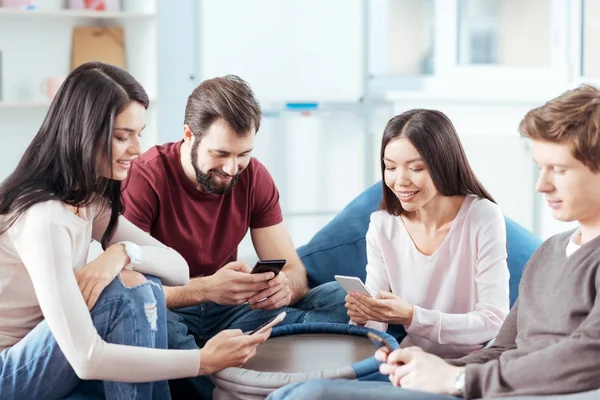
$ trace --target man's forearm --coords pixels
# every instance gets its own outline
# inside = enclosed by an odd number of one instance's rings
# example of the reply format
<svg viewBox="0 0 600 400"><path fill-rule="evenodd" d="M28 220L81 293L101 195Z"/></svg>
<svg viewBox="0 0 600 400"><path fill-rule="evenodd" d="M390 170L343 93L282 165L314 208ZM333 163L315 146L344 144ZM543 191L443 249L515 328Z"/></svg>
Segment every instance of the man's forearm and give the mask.
<svg viewBox="0 0 600 400"><path fill-rule="evenodd" d="M446 362L452 365L457 366L465 366L468 364L483 364L489 361L493 360L498 359L505 350L500 348L494 347L489 348L474 352L460 358L454 359L447 359Z"/></svg>
<svg viewBox="0 0 600 400"><path fill-rule="evenodd" d="M304 267L301 263L299 264L287 265L283 270L289 279L292 292L291 304L294 304L302 299L308 291L308 284L306 272Z"/></svg>
<svg viewBox="0 0 600 400"><path fill-rule="evenodd" d="M199 278L193 278L186 286L177 286L171 287L167 286L163 286L165 295L167 308L173 309L174 308L178 308L200 304L208 301L205 289L206 277Z"/></svg>

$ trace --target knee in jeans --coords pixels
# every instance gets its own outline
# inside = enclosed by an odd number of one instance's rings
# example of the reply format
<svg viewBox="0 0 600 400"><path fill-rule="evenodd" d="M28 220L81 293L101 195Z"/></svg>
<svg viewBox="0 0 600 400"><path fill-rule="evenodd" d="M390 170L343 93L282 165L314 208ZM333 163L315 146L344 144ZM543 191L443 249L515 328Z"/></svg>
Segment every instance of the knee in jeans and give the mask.
<svg viewBox="0 0 600 400"><path fill-rule="evenodd" d="M120 274L120 278L123 283L125 287L129 288L141 285L148 281L144 275L138 272L130 270L122 270ZM156 299L152 295L152 301L145 300L144 305L144 311L147 319L150 326L151 330L156 331L157 329L157 321L158 315ZM152 282L150 283L157 284Z"/></svg>
<svg viewBox="0 0 600 400"><path fill-rule="evenodd" d="M122 270L120 273L120 278L123 283L126 287L133 287L142 284L148 281L144 276L144 275L138 272L130 270Z"/></svg>

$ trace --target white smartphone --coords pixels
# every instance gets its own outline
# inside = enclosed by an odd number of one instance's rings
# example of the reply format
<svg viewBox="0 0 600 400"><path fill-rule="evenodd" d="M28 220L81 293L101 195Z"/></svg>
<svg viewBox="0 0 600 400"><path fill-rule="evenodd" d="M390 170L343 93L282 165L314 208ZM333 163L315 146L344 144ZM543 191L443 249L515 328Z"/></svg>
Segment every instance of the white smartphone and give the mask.
<svg viewBox="0 0 600 400"><path fill-rule="evenodd" d="M269 320L255 329L244 333L244 334L249 335L255 334L256 333L260 333L263 331L275 326L276 325L283 321L286 315L286 312L281 312L273 318Z"/></svg>
<svg viewBox="0 0 600 400"><path fill-rule="evenodd" d="M371 297L375 297L369 290L365 285L360 278L356 277L340 275L335 275L334 277L337 281L347 293L356 292L364 294Z"/></svg>

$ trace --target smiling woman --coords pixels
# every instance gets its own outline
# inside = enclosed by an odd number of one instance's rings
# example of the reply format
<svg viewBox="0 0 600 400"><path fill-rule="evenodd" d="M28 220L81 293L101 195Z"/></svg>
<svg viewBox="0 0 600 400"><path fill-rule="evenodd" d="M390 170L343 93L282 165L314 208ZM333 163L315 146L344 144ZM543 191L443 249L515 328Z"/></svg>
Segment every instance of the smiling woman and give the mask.
<svg viewBox="0 0 600 400"><path fill-rule="evenodd" d="M250 357L258 344L265 341L271 330L248 337L234 331L225 331L208 341L203 349L167 351L166 305L162 284L178 286L189 282L189 267L180 255L136 227L122 216L121 181L127 177L132 160L140 154L140 135L144 127L148 97L140 84L123 69L94 61L79 66L69 75L53 100L45 120L14 171L0 187L0 391L3 399L41 398L63 399L75 390L75 396L91 398L96 387L82 386L80 380L102 380L103 398L170 399L167 379L189 377L240 364ZM101 242L104 252L91 262L86 262L91 239Z"/></svg>
<svg viewBox="0 0 600 400"><path fill-rule="evenodd" d="M503 214L472 171L453 125L443 113L433 110L412 110L391 119L385 128L381 148L381 169L384 182L382 203L379 211L373 213L367 234L367 272L366 285L372 293L378 293L375 299L353 292L347 298L346 307L353 323L385 331L388 323L403 325L407 334L402 345L417 345L430 352L446 357L458 357L479 349L496 335L509 310L509 276L507 267L506 234Z"/></svg>
<svg viewBox="0 0 600 400"><path fill-rule="evenodd" d="M140 141L142 132L145 127L145 107L141 104L137 102L131 102L119 113L115 119L113 138L112 143L112 161L111 165L112 169L112 178L116 180L124 180L127 176L131 162L141 153L141 145Z"/></svg>

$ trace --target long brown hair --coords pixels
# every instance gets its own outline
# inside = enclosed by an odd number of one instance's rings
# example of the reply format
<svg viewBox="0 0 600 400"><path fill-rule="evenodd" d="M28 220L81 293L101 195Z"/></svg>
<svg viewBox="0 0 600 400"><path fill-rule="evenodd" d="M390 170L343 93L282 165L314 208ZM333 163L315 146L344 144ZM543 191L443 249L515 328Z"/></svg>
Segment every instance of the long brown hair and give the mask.
<svg viewBox="0 0 600 400"><path fill-rule="evenodd" d="M148 95L137 80L122 68L99 62L89 62L78 67L69 74L51 103L46 116L38 132L26 150L16 168L0 186L0 215L12 214L4 222L0 232L4 233L23 213L36 204L51 200L57 200L73 206L86 206L99 198L107 201L103 204L111 209L110 220L100 242L105 249L118 226L118 218L122 211L120 181L98 176L98 152L103 160L112 160L112 142L114 119L132 102L137 102L147 108L149 104Z"/></svg>
<svg viewBox="0 0 600 400"><path fill-rule="evenodd" d="M393 215L399 215L404 211L398 198L385 183L385 165L383 161L387 145L393 140L404 138L408 139L421 156L432 178L433 183L440 194L444 196L452 196L472 194L485 198L495 203L495 201L477 178L468 161L457 133L449 118L443 113L436 110L414 109L393 117L386 125L383 135L380 156L381 169L383 184L383 198L379 208Z"/></svg>

